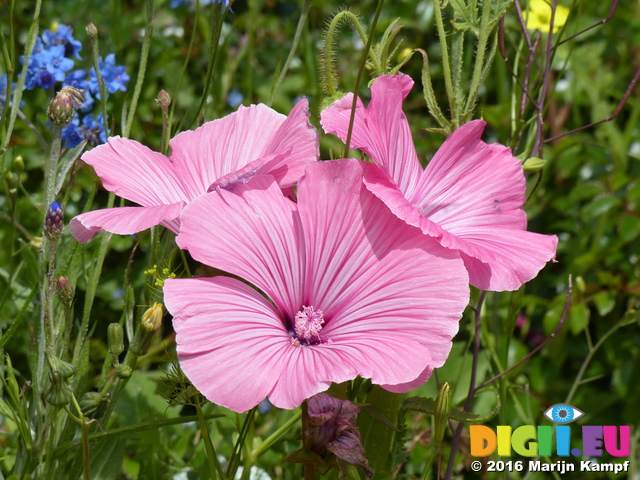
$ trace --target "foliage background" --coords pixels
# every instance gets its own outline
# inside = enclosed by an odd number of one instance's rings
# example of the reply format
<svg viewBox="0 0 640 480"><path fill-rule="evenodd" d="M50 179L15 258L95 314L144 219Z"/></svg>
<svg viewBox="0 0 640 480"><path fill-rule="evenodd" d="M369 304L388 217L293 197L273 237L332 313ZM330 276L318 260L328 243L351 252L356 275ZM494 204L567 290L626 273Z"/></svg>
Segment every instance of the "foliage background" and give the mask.
<svg viewBox="0 0 640 480"><path fill-rule="evenodd" d="M479 384L525 357L560 321L571 275L573 282L571 305L560 333L528 361L477 395L471 410L478 412L490 411L499 392L503 407L492 425L546 424L543 413L548 406L566 401L586 412L583 425L640 425L640 335L636 312L640 295L640 97L635 90L616 119L545 144L543 174L529 176L529 230L560 236L557 263L551 264L517 293L487 294L482 317L482 348L477 367ZM640 65L640 1L620 2L610 21L559 47L553 61L553 87L544 116L548 138L611 116ZM158 151L163 130L156 95L163 88L173 97L172 132L191 128L202 91L209 53L212 7L201 6L199 19L188 6L171 9L168 2L157 1L148 67L130 137ZM30 239L41 235L43 175L47 152L32 129L18 119L8 150L3 155L3 188L0 198L0 328L9 329L38 279L37 248ZM265 0L237 0L224 23L206 121L235 111L226 101L230 90L240 91L245 105L268 100L276 73L289 52L302 2ZM108 105L114 134L122 133L122 107L130 101L138 66L145 19L143 2L70 0L43 4L39 22L42 31L57 22L72 26L87 69L91 61L85 27L91 21L99 28L101 54L113 52L132 78L126 93L111 94ZM99 443L92 452L94 478L201 478L205 455L193 423ZM143 312L160 294L144 271L152 266L154 257L149 231L136 237L112 237L94 304L86 386L97 384L106 354L106 326L121 319L125 308L123 278L132 257L130 279L136 294L136 311ZM116 407L117 425L128 425L193 413L189 408L171 407L156 393L156 383L175 350L169 318L158 333L150 352L142 360ZM297 96L308 95L316 127L322 96L317 62L325 24L341 3L314 1L296 55L272 107L287 114ZM424 48L430 56L431 72L442 106L445 98L432 1L389 1L377 25L378 38L396 17L403 27L398 55L406 48ZM517 132L524 128L513 115L522 93L498 54L486 83L482 86L477 113L490 123L484 139L515 146ZM435 397L438 381L452 381L454 405L461 406L466 399L472 366L473 314L469 311L461 322L450 359L434 379L415 393ZM418 54L401 69L417 82L404 107L412 128L419 157L426 164L444 138L425 129L437 126L427 112L420 85L422 65ZM59 248L65 253L57 272L77 279L75 314L81 313L91 259L97 253L97 244L78 249L66 228ZM406 463L399 472L410 478L420 475L427 459L431 425L430 416L409 416ZM352 90L364 47L351 28L343 28L339 38L337 63L342 90ZM299 447L295 428L260 458L257 465L273 478L301 478L300 466L283 463L282 458ZM63 192L70 198L64 209L67 220L84 209L97 178L90 167L79 163ZM611 2L566 1L571 13L564 38L608 17ZM38 89L24 92L22 111L48 143L51 138L45 113L51 93ZM28 354L34 343L25 322L4 350L11 356L21 385L29 380ZM212 429L218 453L227 457L242 417L209 404L204 411L225 414ZM18 443L15 426L4 417L0 424L0 471L8 475ZM254 446L285 422L290 413L272 410L258 416L253 434ZM19 53L34 15L32 1L17 2L13 26ZM505 17L505 50L513 63L522 36L513 7ZM461 478L502 478L495 474L471 474L464 433L455 472ZM342 144L337 139L321 134L321 159L339 155ZM352 8L369 25L377 3L365 0ZM637 478L638 428L633 429L632 478ZM106 207L108 193L98 188L92 208ZM16 171L14 161L19 154L25 161L25 171ZM0 29L8 36L7 15L0 13ZM20 179L16 193L6 173L10 171ZM448 433L442 455L442 472L446 468ZM184 69L191 39L194 47ZM359 93L368 99L366 83ZM593 474L589 478L607 478L606 474ZM81 254L79 265L69 259ZM7 0L0 5L0 12L8 8ZM30 309L39 312L34 299ZM13 227L10 218L24 229Z"/></svg>

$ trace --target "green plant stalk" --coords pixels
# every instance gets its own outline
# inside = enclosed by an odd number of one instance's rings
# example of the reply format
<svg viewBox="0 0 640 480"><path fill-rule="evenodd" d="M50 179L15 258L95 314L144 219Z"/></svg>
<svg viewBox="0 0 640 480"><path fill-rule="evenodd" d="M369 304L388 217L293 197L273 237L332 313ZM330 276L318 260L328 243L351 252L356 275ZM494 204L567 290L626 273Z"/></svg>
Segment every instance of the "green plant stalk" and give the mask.
<svg viewBox="0 0 640 480"><path fill-rule="evenodd" d="M151 42L153 30L154 4L154 0L146 0L146 7L145 34L143 42L137 79L130 107L128 111L126 122L126 126L124 130L124 137L128 137L131 130L136 109L145 76L147 63Z"/></svg>
<svg viewBox="0 0 640 480"><path fill-rule="evenodd" d="M98 37L97 34L94 36L89 34L91 49L92 59L100 94L100 106L103 118L103 123L106 137L110 135L107 117L107 104L106 100L107 94L99 65L99 52Z"/></svg>
<svg viewBox="0 0 640 480"><path fill-rule="evenodd" d="M82 440L83 462L83 476L84 480L91 480L90 463L90 456L89 433L89 423L88 419L84 418L82 420Z"/></svg>
<svg viewBox="0 0 640 480"><path fill-rule="evenodd" d="M22 72L17 81L16 87L13 94L13 101L11 105L11 111L9 117L9 123L0 147L0 158L8 146L15 123L18 112L28 68L29 60L35 45L38 32L38 28L39 18L42 0L36 0L36 4L34 10L34 17L28 33L24 56L24 60Z"/></svg>
<svg viewBox="0 0 640 480"><path fill-rule="evenodd" d="M333 38L340 22L345 18L351 21L359 35L365 45L370 44L368 37L356 15L347 10L343 10L336 15L329 24L325 38L325 43L323 55L323 71L324 87L328 96L334 95L337 90L337 76L334 71L333 56ZM370 48L366 51L376 69L376 71L380 71L378 60Z"/></svg>
<svg viewBox="0 0 640 480"><path fill-rule="evenodd" d="M211 86L216 58L217 56L218 46L224 18L224 11L221 4L216 3L214 6L214 12L212 22L213 29L210 42L210 51L205 82L201 100L195 117L191 124L193 125L199 122L204 116L208 94Z"/></svg>
<svg viewBox="0 0 640 480"><path fill-rule="evenodd" d="M98 254L93 267L92 275L88 282L85 301L80 329L73 356L73 364L77 364L81 352L84 347L86 340L85 336L88 330L89 321L92 307L95 297L100 276L112 234L105 232L102 238ZM107 208L112 208L115 201L115 194L110 192L107 205Z"/></svg>
<svg viewBox="0 0 640 480"><path fill-rule="evenodd" d="M452 83L451 69L449 59L448 47L446 37L446 33L444 27L441 8L440 5L439 0L433 0L434 10L434 15L436 20L436 24L438 32L438 36L441 47L442 64L443 68L443 74L445 82L445 88L450 107L452 114L452 118L456 118L457 107L455 94ZM491 3L487 1L486 3Z"/></svg>
<svg viewBox="0 0 640 480"><path fill-rule="evenodd" d="M199 398L195 403L196 411L197 409L198 422L201 432L201 434L206 450L210 476L214 480L216 480L218 472L221 468L218 462L216 453L214 448L206 421L203 414Z"/></svg>
<svg viewBox="0 0 640 480"><path fill-rule="evenodd" d="M251 456L255 459L257 459L274 444L279 440L281 436L285 434L290 428L296 424L301 417L302 413L300 410L297 410L291 418L266 439L264 441L259 447L252 451Z"/></svg>
<svg viewBox="0 0 640 480"><path fill-rule="evenodd" d="M464 116L469 117L473 112L473 108L475 104L482 77L482 73L485 66L485 56L491 28L490 21L491 6L493 2L486 0L483 3L480 30L476 47L476 54L474 68L469 92L465 106ZM460 125L456 124L456 128Z"/></svg>
<svg viewBox="0 0 640 480"><path fill-rule="evenodd" d="M303 30L312 4L312 0L305 0L302 9L290 51L288 56L276 82L273 88L269 99L266 106L271 106L287 73L290 63L298 48Z"/></svg>
<svg viewBox="0 0 640 480"><path fill-rule="evenodd" d="M589 351L583 362L567 396L564 403L569 404L572 400L578 388L582 383L582 379L588 366L598 350L611 335L620 328L627 325L625 322L619 321L609 330L602 337Z"/></svg>
<svg viewBox="0 0 640 480"><path fill-rule="evenodd" d="M177 101L177 95L180 90L181 83L185 75L194 45L200 13L200 2L196 1L195 11L193 23L193 30L184 62L178 81L171 95L172 99L173 99L170 107L169 116L169 125L173 124L173 117Z"/></svg>
<svg viewBox="0 0 640 480"><path fill-rule="evenodd" d="M250 429L250 425L253 421L257 407L255 407L248 411L239 432L239 436L233 448L232 454L229 460L226 475L230 478L234 477L237 470L238 457L243 448L248 433ZM238 414L237 418L239 418Z"/></svg>
<svg viewBox="0 0 640 480"><path fill-rule="evenodd" d="M349 125L344 150L343 158L348 158L350 149L350 142L352 136L358 97L359 90L366 65L366 59L371 53L372 40L374 35L376 26L384 4L384 0L379 0L370 29L371 33L366 43L365 50L358 74L357 76L353 94L353 99L351 109Z"/></svg>

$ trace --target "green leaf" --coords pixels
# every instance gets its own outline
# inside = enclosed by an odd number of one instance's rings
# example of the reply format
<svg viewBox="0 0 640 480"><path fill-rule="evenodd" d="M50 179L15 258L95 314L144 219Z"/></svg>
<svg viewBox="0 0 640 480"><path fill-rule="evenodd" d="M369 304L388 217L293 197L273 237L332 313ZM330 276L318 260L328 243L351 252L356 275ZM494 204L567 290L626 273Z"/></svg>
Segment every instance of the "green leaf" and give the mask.
<svg viewBox="0 0 640 480"><path fill-rule="evenodd" d="M594 303L597 309L600 316L604 316L611 312L615 306L615 300L612 296L611 292L598 292L593 298Z"/></svg>
<svg viewBox="0 0 640 480"><path fill-rule="evenodd" d="M583 331L587 326L589 321L590 313L589 308L585 304L582 303L578 304L572 305L569 311L568 320L571 332L575 335Z"/></svg>

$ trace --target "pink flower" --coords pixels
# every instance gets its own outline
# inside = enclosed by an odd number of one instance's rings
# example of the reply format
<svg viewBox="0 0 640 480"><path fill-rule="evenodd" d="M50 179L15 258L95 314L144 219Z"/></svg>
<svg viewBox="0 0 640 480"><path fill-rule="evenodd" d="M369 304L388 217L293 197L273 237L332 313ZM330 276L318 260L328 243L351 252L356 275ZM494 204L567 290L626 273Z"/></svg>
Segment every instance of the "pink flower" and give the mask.
<svg viewBox="0 0 640 480"><path fill-rule="evenodd" d="M94 168L106 189L142 206L105 209L82 214L71 220L71 232L79 242L85 243L100 229L119 234L132 234L160 224L178 234L180 226L179 215L183 207L208 191L217 187L231 189L235 185L244 183L254 176L264 174L272 175L282 187L290 186L297 182L308 163L318 159L318 134L308 121L308 102L304 99L295 106L287 118L262 104L245 107L241 106L238 111L223 118L209 122L196 130L183 132L172 138L170 158L155 152L133 140L117 137L109 138L108 142L84 154L82 159Z"/></svg>
<svg viewBox="0 0 640 480"><path fill-rule="evenodd" d="M223 277L167 280L164 287L165 304L173 316L180 365L195 386L211 401L239 412L252 408L267 396L276 407L295 408L305 399L328 388L332 382L342 382L361 376L392 391L406 391L422 383L446 360L462 312L468 301L468 276L457 253L441 247L435 240L426 241L419 230L400 221L362 183L364 163L354 159L310 163L298 188L298 204L284 197L276 182L264 175L230 192L220 189L198 199L183 210L177 243L199 261L239 277L255 285L263 294L235 278Z"/></svg>
<svg viewBox="0 0 640 480"><path fill-rule="evenodd" d="M459 251L470 276L470 283L478 288L497 291L514 290L537 275L538 271L555 255L558 237L526 232L526 214L522 208L525 200L526 183L520 161L514 158L508 148L498 144L486 144L480 138L485 125L484 121L472 121L462 126L447 139L424 170L419 163L406 117L402 111L402 103L413 86L411 77L400 75L379 77L372 86L372 99L367 109L358 99L351 148L359 148L380 167L368 168L364 175L367 188L386 203L395 215L438 240L445 247ZM353 96L349 94L331 105L321 113L321 122L324 130L346 140Z"/></svg>

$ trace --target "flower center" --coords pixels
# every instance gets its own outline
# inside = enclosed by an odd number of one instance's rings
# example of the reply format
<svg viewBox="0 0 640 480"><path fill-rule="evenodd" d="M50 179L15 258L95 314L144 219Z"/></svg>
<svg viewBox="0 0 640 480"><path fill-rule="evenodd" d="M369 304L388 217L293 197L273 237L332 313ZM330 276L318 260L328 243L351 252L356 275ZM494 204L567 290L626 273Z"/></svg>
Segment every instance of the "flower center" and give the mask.
<svg viewBox="0 0 640 480"><path fill-rule="evenodd" d="M305 345L317 343L321 340L319 334L325 321L321 310L317 310L312 306L303 306L301 310L295 315L294 332L292 332L292 343L295 345Z"/></svg>

